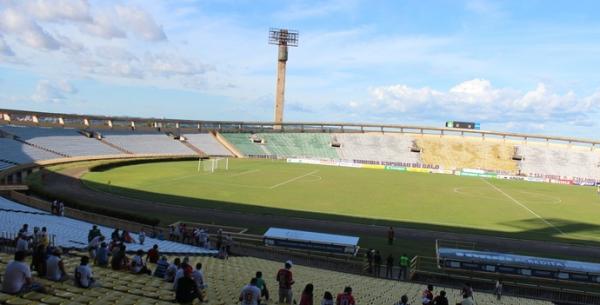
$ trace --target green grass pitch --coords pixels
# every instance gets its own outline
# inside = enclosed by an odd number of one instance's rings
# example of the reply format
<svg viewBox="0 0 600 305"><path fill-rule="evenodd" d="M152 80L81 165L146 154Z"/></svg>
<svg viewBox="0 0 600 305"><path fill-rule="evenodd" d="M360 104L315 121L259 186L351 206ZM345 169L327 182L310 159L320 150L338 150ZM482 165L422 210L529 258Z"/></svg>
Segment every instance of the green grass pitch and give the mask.
<svg viewBox="0 0 600 305"><path fill-rule="evenodd" d="M89 172L83 178L84 184L95 189L127 196L189 206L197 206L263 213L277 213L306 217L340 219L365 223L391 224L419 228L479 233L531 239L594 242L600 242L600 199L594 188L457 176L296 164L267 160L229 159L229 171L197 172L197 161L163 162L118 167L102 172Z"/></svg>

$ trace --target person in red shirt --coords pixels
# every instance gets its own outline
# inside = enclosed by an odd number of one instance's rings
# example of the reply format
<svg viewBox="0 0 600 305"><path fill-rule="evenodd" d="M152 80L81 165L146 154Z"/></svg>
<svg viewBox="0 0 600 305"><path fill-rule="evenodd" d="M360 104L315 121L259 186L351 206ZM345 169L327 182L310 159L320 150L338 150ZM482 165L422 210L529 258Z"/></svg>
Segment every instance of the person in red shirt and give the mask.
<svg viewBox="0 0 600 305"><path fill-rule="evenodd" d="M423 291L422 298L422 304L424 305L428 305L431 303L432 303L434 297L433 294L433 289L434 289L433 285L428 285L426 290Z"/></svg>
<svg viewBox="0 0 600 305"><path fill-rule="evenodd" d="M284 268L280 269L277 274L276 279L279 284L279 303L283 303L290 304L292 303L293 296L292 291L292 286L295 282L293 280L292 271L291 273L292 262L288 260L285 264Z"/></svg>
<svg viewBox="0 0 600 305"><path fill-rule="evenodd" d="M345 287L344 292L337 295L336 301L336 305L355 305L355 301L352 295L352 288L350 287Z"/></svg>
<svg viewBox="0 0 600 305"><path fill-rule="evenodd" d="M160 254L159 253L158 246L159 245L155 244L152 249L149 250L147 254L146 261L149 262L156 264L159 258Z"/></svg>

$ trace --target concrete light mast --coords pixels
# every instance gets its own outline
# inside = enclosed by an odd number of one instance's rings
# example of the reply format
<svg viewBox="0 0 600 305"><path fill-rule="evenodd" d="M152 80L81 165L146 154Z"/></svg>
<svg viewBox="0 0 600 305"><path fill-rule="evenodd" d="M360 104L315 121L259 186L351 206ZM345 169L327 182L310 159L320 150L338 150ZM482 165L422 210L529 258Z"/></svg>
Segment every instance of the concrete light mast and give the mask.
<svg viewBox="0 0 600 305"><path fill-rule="evenodd" d="M276 123L275 128L281 128L281 124L283 121L285 87L286 69L286 65L288 58L288 46L293 47L297 47L299 34L298 31L283 29L270 28L269 33L269 44L279 45L276 91L275 98L275 118L274 122Z"/></svg>

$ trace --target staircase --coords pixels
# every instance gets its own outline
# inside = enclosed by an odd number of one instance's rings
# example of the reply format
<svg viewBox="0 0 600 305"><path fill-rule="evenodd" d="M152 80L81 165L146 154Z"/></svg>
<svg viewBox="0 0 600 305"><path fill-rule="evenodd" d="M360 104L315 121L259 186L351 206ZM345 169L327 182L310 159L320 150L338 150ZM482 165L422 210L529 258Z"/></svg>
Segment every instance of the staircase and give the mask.
<svg viewBox="0 0 600 305"><path fill-rule="evenodd" d="M205 156L207 157L208 155L197 147L186 141L182 141L178 140L179 141L186 146L195 152L200 156Z"/></svg>
<svg viewBox="0 0 600 305"><path fill-rule="evenodd" d="M121 147L107 141L101 138L95 138L102 143L115 149L123 153L124 154L128 154L133 155L134 153L127 150Z"/></svg>
<svg viewBox="0 0 600 305"><path fill-rule="evenodd" d="M14 140L22 143L36 148L42 150L55 154L62 157L67 158L71 157L71 156L66 154L55 151L32 143L28 142L17 137L15 137Z"/></svg>

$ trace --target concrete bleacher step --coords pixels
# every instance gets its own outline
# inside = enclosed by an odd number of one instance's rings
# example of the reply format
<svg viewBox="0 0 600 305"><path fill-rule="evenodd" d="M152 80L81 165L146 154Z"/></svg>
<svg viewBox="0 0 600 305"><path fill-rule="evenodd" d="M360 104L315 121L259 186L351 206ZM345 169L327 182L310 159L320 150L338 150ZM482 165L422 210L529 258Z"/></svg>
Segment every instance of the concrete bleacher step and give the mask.
<svg viewBox="0 0 600 305"><path fill-rule="evenodd" d="M36 148L42 150L52 153L60 157L64 157L66 158L70 157L69 155L58 152L51 149L37 145L21 139L19 138L15 138L14 140L22 143Z"/></svg>
<svg viewBox="0 0 600 305"><path fill-rule="evenodd" d="M181 141L181 143L185 145L189 148L195 152L200 156L208 156L205 152L200 149L187 141Z"/></svg>

